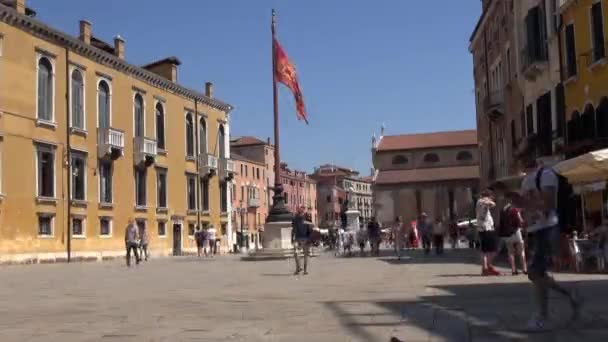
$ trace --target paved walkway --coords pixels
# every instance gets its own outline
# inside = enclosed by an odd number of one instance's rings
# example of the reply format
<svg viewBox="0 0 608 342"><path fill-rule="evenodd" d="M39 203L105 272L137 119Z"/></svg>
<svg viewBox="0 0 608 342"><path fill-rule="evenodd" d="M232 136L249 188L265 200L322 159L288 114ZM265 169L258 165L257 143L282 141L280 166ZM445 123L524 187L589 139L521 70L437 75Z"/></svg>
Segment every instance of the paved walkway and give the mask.
<svg viewBox="0 0 608 342"><path fill-rule="evenodd" d="M442 257L425 257L418 253L411 253L409 258L399 261L389 257L373 258L336 258L328 254L313 260L310 276L292 277L293 261L243 262L232 256L200 261L194 258L158 259L129 270L120 262L18 266L0 267L0 341L325 341L389 341L392 335L404 341L501 341L520 340L543 341L608 341L608 275L563 275L559 277L579 287L588 299L587 312L581 324L568 324L569 311L564 301L559 300L554 307L555 329L546 333L530 335L521 330L533 309L529 285L525 277L478 277L479 269L471 250L449 251Z"/></svg>

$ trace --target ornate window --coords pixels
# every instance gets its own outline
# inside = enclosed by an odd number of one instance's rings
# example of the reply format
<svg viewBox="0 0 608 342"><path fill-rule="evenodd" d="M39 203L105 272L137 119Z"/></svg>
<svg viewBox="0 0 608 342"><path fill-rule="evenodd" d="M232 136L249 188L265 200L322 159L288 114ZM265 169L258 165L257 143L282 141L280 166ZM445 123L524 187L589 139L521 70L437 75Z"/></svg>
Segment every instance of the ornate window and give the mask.
<svg viewBox="0 0 608 342"><path fill-rule="evenodd" d="M402 155L398 155L393 157L392 162L393 165L401 165L406 164L408 163L408 159L406 156Z"/></svg>

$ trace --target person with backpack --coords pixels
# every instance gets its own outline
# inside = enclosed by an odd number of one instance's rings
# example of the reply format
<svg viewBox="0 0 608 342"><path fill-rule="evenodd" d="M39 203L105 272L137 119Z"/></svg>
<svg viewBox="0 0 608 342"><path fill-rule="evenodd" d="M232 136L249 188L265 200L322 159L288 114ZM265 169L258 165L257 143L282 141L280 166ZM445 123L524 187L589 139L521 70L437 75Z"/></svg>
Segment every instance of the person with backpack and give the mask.
<svg viewBox="0 0 608 342"><path fill-rule="evenodd" d="M579 317L582 304L582 299L576 290L572 291L557 283L553 277L548 273L551 267L551 257L558 254L560 234L561 229L567 229L568 219L568 204L572 192L572 188L564 177L560 176L550 167L546 167L541 164L523 179L521 188L526 204L527 215L529 224L527 230L529 234L533 234L534 246L534 254L528 270L528 276L534 287L534 291L539 311L528 321L528 328L533 331L544 330L549 315L549 290L552 290L568 298L572 309L572 319L576 321Z"/></svg>
<svg viewBox="0 0 608 342"><path fill-rule="evenodd" d="M524 223L519 207L521 204L521 198L517 192L508 192L504 195L506 203L500 214L500 220L498 234L504 244L506 245L509 257L509 261L513 275L518 275L518 273L515 254L516 254L520 257L523 273L527 275L527 267L522 230Z"/></svg>

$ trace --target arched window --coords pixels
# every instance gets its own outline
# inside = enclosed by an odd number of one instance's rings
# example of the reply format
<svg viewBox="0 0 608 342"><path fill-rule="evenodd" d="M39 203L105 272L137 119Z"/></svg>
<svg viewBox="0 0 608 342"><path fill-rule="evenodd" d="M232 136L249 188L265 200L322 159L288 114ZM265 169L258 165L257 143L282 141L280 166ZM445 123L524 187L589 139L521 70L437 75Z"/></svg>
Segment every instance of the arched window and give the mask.
<svg viewBox="0 0 608 342"><path fill-rule="evenodd" d="M392 162L393 165L401 165L406 164L408 163L408 159L406 156L402 155L398 155L393 157Z"/></svg>
<svg viewBox="0 0 608 342"><path fill-rule="evenodd" d="M430 163L434 163L439 162L439 158L437 154L435 153L429 153L424 156L424 162Z"/></svg>
<svg viewBox="0 0 608 342"><path fill-rule="evenodd" d="M604 138L608 137L608 98L604 97L601 100L599 105L596 111L596 117L597 137Z"/></svg>
<svg viewBox="0 0 608 342"><path fill-rule="evenodd" d="M164 109L162 104L159 101L156 105L155 109L156 131L156 135L157 145L158 149L165 150L165 134L164 121L165 123L164 116Z"/></svg>
<svg viewBox="0 0 608 342"><path fill-rule="evenodd" d="M37 112L38 119L49 121L53 121L53 112L52 108L53 100L53 68L51 63L47 57L41 57L38 62L38 114Z"/></svg>
<svg viewBox="0 0 608 342"><path fill-rule="evenodd" d="M134 100L134 137L144 137L144 105L142 96L140 94L136 94Z"/></svg>
<svg viewBox="0 0 608 342"><path fill-rule="evenodd" d="M204 118L201 118L199 124L199 145L200 153L207 153L207 132L206 123Z"/></svg>
<svg viewBox="0 0 608 342"><path fill-rule="evenodd" d="M457 155L456 159L459 161L470 161L473 159L473 155L468 151L460 151Z"/></svg>
<svg viewBox="0 0 608 342"><path fill-rule="evenodd" d="M75 128L84 129L84 84L82 75L80 71L75 69L72 73L71 78L71 107L72 121L71 125Z"/></svg>
<svg viewBox="0 0 608 342"><path fill-rule="evenodd" d="M579 129L581 121L580 115L578 111L574 111L571 115L569 122L568 120L567 129L567 137L568 143L573 143L579 140L580 138L580 129Z"/></svg>
<svg viewBox="0 0 608 342"><path fill-rule="evenodd" d="M584 138L594 139L596 130L595 123L595 110L592 104L588 104L585 108L585 110L581 118L582 120L582 129L581 133Z"/></svg>
<svg viewBox="0 0 608 342"><path fill-rule="evenodd" d="M98 128L110 128L110 89L108 83L103 80L99 82L98 89Z"/></svg>
<svg viewBox="0 0 608 342"><path fill-rule="evenodd" d="M226 150L225 133L224 126L220 124L218 136L219 152L219 158L226 158Z"/></svg>
<svg viewBox="0 0 608 342"><path fill-rule="evenodd" d="M190 157L194 157L194 129L192 116L191 112L186 115L186 155Z"/></svg>

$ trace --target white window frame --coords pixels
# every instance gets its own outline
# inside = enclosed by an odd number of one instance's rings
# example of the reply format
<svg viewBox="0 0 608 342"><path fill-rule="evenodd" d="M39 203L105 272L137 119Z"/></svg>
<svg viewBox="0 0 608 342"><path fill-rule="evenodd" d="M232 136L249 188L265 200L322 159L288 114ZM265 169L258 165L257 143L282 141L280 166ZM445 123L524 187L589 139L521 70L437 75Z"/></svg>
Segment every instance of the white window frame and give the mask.
<svg viewBox="0 0 608 342"><path fill-rule="evenodd" d="M159 104L162 108L163 112L163 130L164 146L161 150L160 148L159 150L167 152L167 124L166 115L167 117L166 107L164 102L157 99L155 99L154 104L154 132L155 138L158 145L158 131L157 122L156 109Z"/></svg>
<svg viewBox="0 0 608 342"><path fill-rule="evenodd" d="M100 238L112 238L113 234L113 217L107 216L99 216L98 219L98 231ZM104 234L101 233L101 220L104 219L108 221L109 225L109 233L104 235Z"/></svg>
<svg viewBox="0 0 608 342"><path fill-rule="evenodd" d="M109 123L109 127L112 127L113 106L112 105L113 92L112 88L112 81L106 77L98 76L96 86L96 127L99 128L99 99L100 85L103 80L108 86L109 92L108 109Z"/></svg>
<svg viewBox="0 0 608 342"><path fill-rule="evenodd" d="M55 213L42 212L38 212L37 215L37 229L36 227L38 238L45 239L50 239L56 237L54 236L55 230L54 224L55 218ZM51 230L50 234L40 234L40 223L39 219L42 217L49 217L50 219L50 230Z"/></svg>
<svg viewBox="0 0 608 342"><path fill-rule="evenodd" d="M589 36L590 40L590 45L592 49L591 54L591 63L588 63L590 69L603 61L607 58L608 53L606 45L604 45L604 57L597 60L593 60L594 56L595 46L595 40L593 26L593 5L599 2L602 16L601 20L604 39L605 44L607 36L606 34L605 25L604 19L603 4L601 0L593 0L589 7L588 12L589 17L588 18L590 34ZM576 40L576 31L575 33L575 42Z"/></svg>
<svg viewBox="0 0 608 342"><path fill-rule="evenodd" d="M56 146L48 144L40 143L35 144L35 167L36 171L35 175L36 187L36 196L38 200L51 200L55 201L57 192L57 174L56 159L55 152ZM40 173L40 167L39 169L40 162L39 158L41 152L47 152L52 154L53 158L53 192L52 196L44 196L40 195L39 181Z"/></svg>
<svg viewBox="0 0 608 342"><path fill-rule="evenodd" d="M87 133L87 129L86 100L86 75L85 71L81 68L74 65L71 65L69 69L69 88L70 94L69 96L70 100L68 105L70 109L69 124L71 130L85 134ZM73 126L73 117L74 113L73 109L72 92L72 84L73 86L72 76L75 71L79 72L82 78L83 95L82 102L82 117L83 126L82 128Z"/></svg>
<svg viewBox="0 0 608 342"><path fill-rule="evenodd" d="M166 220L159 220L161 219L157 220L157 233L156 231L158 238L164 239L167 238L167 225L168 221ZM158 227L160 223L163 223L164 225L164 234L161 235L159 232Z"/></svg>
<svg viewBox="0 0 608 342"><path fill-rule="evenodd" d="M86 225L86 215L81 215L75 214L71 216L70 223L71 234L72 238L79 239L86 239L86 230L87 232ZM82 230L82 234L75 234L74 231L73 219L77 219L81 220Z"/></svg>
<svg viewBox="0 0 608 342"><path fill-rule="evenodd" d="M197 144L195 131L196 127L195 114L189 111L185 111L184 117L183 126L185 130L184 141L184 148L186 159L190 160L194 160L195 156L194 155L196 151L195 144ZM189 114L192 120L192 127L193 133L192 131L193 141L193 156L188 155L188 133L186 129L186 125L188 116Z"/></svg>
<svg viewBox="0 0 608 342"><path fill-rule="evenodd" d="M205 116L203 115L201 115L198 123L199 125L199 134L200 132L200 123L203 122L205 123L205 151L202 151L200 144L200 138L199 136L199 141L196 143L199 143L199 153L204 154L204 153L208 153L209 149L208 142L208 136L209 126Z"/></svg>
<svg viewBox="0 0 608 342"><path fill-rule="evenodd" d="M88 181L87 176L88 166L87 168L88 160L88 156L86 152L80 151L70 151L70 177L74 176L73 175L73 164L72 159L74 158L83 160L84 168L83 172L84 172L84 199L73 199L73 183L70 195L70 200L75 201L87 201L88 196L87 195L88 190L87 181Z"/></svg>
<svg viewBox="0 0 608 342"><path fill-rule="evenodd" d="M113 173L114 169L114 163L105 161L103 163L102 161L98 159L97 161L98 165L97 166L98 177L97 185L98 193L97 200L100 205L104 205L111 206L114 204L114 190L113 192L114 177ZM111 191L111 202L103 202L101 198L101 166L102 164L106 164L110 165L111 183L110 189Z"/></svg>
<svg viewBox="0 0 608 342"><path fill-rule="evenodd" d="M169 192L168 190L169 186L168 177L168 169L163 167L156 167L156 174L155 201L157 209L163 210L164 209L168 209ZM166 196L165 200L166 206L164 207L160 207L159 205L158 188L158 178L161 173L165 175L165 196Z"/></svg>
<svg viewBox="0 0 608 342"><path fill-rule="evenodd" d="M186 207L188 212L193 212L197 210L196 205L197 203L196 198L197 188L196 190L197 184L196 179L197 175L196 174L186 173ZM195 201L194 199L194 208L190 208L188 186L189 188L190 179L194 179L194 187L193 189Z"/></svg>
<svg viewBox="0 0 608 342"><path fill-rule="evenodd" d="M139 209L143 209L147 208L148 203L148 199L147 182L148 174L147 169L143 169L136 167L133 168L134 172L134 179L135 191L134 204L135 208ZM137 203L138 195L137 190L138 192L138 185L139 171L143 172L144 176L144 196L145 202L143 205Z"/></svg>
<svg viewBox="0 0 608 342"><path fill-rule="evenodd" d="M139 91L133 91L132 102L132 115L133 121L132 119L133 131L133 137L136 137L136 123L135 102L136 96L138 95L141 97L142 101L142 111L143 127L142 138L146 138L146 107L145 94Z"/></svg>
<svg viewBox="0 0 608 342"><path fill-rule="evenodd" d="M56 60L53 56L41 52L37 52L35 61L36 65L36 74L35 89L36 99L35 104L36 108L36 121L38 125L43 126L49 126L55 128L57 125L55 118L56 92ZM38 85L40 68L39 66L40 60L44 58L48 60L52 68L51 73L51 88L52 92L51 107L51 120L39 119L38 97L39 83Z"/></svg>

